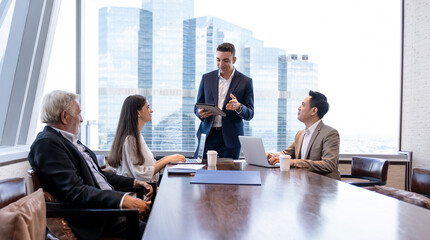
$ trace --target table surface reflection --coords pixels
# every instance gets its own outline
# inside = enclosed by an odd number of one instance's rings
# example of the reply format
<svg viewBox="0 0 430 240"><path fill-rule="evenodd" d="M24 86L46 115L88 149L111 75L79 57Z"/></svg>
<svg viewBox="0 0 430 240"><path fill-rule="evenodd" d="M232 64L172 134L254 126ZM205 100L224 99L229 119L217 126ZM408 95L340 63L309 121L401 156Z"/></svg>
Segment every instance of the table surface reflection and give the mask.
<svg viewBox="0 0 430 240"><path fill-rule="evenodd" d="M164 174L152 211L147 224L143 239L427 239L430 234L430 211L407 203L300 169L292 169L288 172L282 172L277 168L266 168L248 165L244 163L224 163L217 166L217 170L240 170L261 171L262 186L189 184L191 176L170 176Z"/></svg>

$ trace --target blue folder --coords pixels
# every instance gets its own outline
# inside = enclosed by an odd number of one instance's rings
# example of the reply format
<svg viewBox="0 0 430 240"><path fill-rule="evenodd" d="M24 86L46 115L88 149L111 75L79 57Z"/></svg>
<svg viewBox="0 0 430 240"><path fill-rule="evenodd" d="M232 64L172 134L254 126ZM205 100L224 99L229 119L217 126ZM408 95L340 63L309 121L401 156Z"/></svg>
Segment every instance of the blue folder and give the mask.
<svg viewBox="0 0 430 240"><path fill-rule="evenodd" d="M259 171L237 171L219 170L215 171L209 170L197 170L195 176L191 179L190 184L219 184L242 185L254 185L261 186L261 179Z"/></svg>

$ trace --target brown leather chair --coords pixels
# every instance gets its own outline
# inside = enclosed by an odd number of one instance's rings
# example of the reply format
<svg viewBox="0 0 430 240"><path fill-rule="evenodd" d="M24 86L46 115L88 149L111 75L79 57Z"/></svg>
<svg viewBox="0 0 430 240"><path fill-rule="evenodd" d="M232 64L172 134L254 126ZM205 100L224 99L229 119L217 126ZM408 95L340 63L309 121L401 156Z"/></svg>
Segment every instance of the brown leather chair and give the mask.
<svg viewBox="0 0 430 240"><path fill-rule="evenodd" d="M430 198L430 171L429 169L417 168L413 168L412 174L411 187L411 191L425 196Z"/></svg>
<svg viewBox="0 0 430 240"><path fill-rule="evenodd" d="M44 239L46 233L45 229L46 219L46 211L44 202L43 191L38 191L32 194L27 195L26 182L24 178L11 178L9 179L0 180L0 217L1 221L0 228L0 239Z"/></svg>
<svg viewBox="0 0 430 240"><path fill-rule="evenodd" d="M384 159L367 157L352 157L351 174L342 174L340 178L347 178L348 180L341 179L343 181L353 185L362 187L380 185L385 185L387 180L388 169L389 165L389 161ZM352 179L360 179L360 181L355 181Z"/></svg>
<svg viewBox="0 0 430 240"><path fill-rule="evenodd" d="M127 239L139 239L139 213L137 209L122 209L124 210L116 209L89 209L77 208L69 204L55 202L55 198L47 192L45 192L46 208L46 213L48 218L56 218L56 221L47 222L48 229L57 229L51 234L62 235L62 238L67 239L76 239L76 238L64 218L67 217L95 217L93 216L103 217L124 216L126 217ZM30 182L29 187L29 191L35 191L42 187L38 176L35 170L31 169L26 171ZM59 228L61 232L58 234Z"/></svg>
<svg viewBox="0 0 430 240"><path fill-rule="evenodd" d="M14 202L23 197L26 196L26 188L25 179L23 178L12 178L10 179L0 180L0 208L2 208L8 205L13 202Z"/></svg>

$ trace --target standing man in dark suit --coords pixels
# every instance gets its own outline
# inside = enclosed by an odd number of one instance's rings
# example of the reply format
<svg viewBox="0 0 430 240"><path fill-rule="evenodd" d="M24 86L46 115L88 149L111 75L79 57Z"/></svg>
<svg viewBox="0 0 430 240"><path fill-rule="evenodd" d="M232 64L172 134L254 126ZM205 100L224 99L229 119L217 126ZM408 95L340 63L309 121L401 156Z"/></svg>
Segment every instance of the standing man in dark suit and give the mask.
<svg viewBox="0 0 430 240"><path fill-rule="evenodd" d="M44 97L41 116L41 120L48 125L38 135L31 147L28 159L33 169L37 172L44 190L51 193L59 202L70 203L82 208L109 208L138 209L142 219L149 213L149 202L129 196L126 192L120 192L121 189L137 187L145 187L147 198L152 195L152 187L144 182L102 171L97 163L95 154L78 140L78 136L82 119L80 106L78 100L78 95L62 91L53 91ZM78 239L97 239L104 235L125 237L125 220L122 216L115 218L66 218L73 232ZM141 234L145 225L141 224Z"/></svg>
<svg viewBox="0 0 430 240"><path fill-rule="evenodd" d="M197 103L205 103L214 104L227 113L226 116L214 115L214 112L195 107L194 111L196 115L201 121L197 134L199 141L202 133L207 135L204 152L205 159L207 150L216 150L219 157L238 159L240 152L240 145L238 137L244 134L243 120L252 120L254 113L254 100L252 79L237 71L233 65L236 61L234 44L228 43L223 43L217 47L216 57L217 65L219 69L203 75L200 85L197 98Z"/></svg>
<svg viewBox="0 0 430 240"><path fill-rule="evenodd" d="M309 91L309 96L303 100L302 104L298 109L298 119L305 124L306 128L298 132L295 137L295 141L286 149L279 153L266 153L269 163L274 164L279 162L279 154L291 155L290 165L300 168L304 168L322 175L335 179L340 180L340 173L338 170L339 152L340 138L337 130L325 124L321 120L328 111L330 107L324 94L314 91Z"/></svg>

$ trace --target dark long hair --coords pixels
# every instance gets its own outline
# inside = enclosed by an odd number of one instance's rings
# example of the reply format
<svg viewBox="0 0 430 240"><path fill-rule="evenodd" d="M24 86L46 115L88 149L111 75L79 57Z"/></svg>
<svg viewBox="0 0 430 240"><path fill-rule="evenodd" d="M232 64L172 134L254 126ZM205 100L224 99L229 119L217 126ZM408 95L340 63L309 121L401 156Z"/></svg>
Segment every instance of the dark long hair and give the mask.
<svg viewBox="0 0 430 240"><path fill-rule="evenodd" d="M118 124L115 136L112 145L111 150L107 159L109 165L115 168L119 166L122 158L122 155L124 142L127 136L132 136L135 140L137 162L140 165L144 163L144 158L142 152L141 146L140 133L138 127L138 110L141 110L146 103L147 102L146 98L140 95L131 95L126 98L123 103Z"/></svg>

